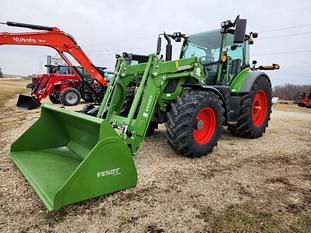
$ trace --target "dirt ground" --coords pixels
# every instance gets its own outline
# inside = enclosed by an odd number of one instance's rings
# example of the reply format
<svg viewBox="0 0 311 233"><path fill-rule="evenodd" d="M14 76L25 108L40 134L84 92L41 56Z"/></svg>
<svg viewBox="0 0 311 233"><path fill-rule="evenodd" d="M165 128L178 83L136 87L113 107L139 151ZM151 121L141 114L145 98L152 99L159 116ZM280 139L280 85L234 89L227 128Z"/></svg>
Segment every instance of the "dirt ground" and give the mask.
<svg viewBox="0 0 311 233"><path fill-rule="evenodd" d="M155 233L166 232L311 232L311 110L301 110L295 107L275 105L268 130L262 138L254 140L237 138L224 131L218 145L213 153L199 159L190 159L176 154L167 144L164 133L165 129L162 125L155 135L147 138L143 143L136 156L135 161L139 175L139 182L137 187L69 206L59 211L49 213L35 193L9 158L9 147L18 136L38 118L39 110L26 111L15 108L16 96L0 107L0 126L1 130L0 143L0 232L151 232Z"/></svg>

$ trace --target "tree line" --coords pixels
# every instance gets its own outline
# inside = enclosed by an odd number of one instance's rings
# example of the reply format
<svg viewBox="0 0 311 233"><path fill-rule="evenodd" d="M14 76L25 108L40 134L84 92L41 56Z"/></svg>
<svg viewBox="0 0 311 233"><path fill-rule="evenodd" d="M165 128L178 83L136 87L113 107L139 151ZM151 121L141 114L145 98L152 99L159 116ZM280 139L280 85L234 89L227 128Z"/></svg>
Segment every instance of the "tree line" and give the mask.
<svg viewBox="0 0 311 233"><path fill-rule="evenodd" d="M302 92L310 93L311 91L311 85L300 85L288 84L284 84L286 85L279 86L275 86L273 89L273 95L274 97L278 97L283 100L294 100L296 99L298 94Z"/></svg>

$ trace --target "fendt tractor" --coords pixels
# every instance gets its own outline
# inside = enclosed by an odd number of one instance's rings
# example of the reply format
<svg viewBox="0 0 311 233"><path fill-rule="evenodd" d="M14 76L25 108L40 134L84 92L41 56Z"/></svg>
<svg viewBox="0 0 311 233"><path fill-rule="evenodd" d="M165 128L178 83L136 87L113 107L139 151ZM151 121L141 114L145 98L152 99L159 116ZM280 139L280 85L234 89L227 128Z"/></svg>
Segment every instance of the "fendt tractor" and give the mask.
<svg viewBox="0 0 311 233"><path fill-rule="evenodd" d="M107 82L101 71L96 68L72 36L62 31L56 27L52 27L12 22L0 22L0 24L16 27L38 30L34 32L20 32L16 33L0 32L0 45L15 45L38 46L42 46L49 47L57 51L58 55L65 61L75 75L79 78L81 87L91 93L91 97L95 103L100 102L103 97ZM54 79L46 79L37 86L35 91L29 96L25 95L20 95L18 99L17 106L26 109L33 109L39 107L41 99L46 97L53 89L56 82L61 81L61 77L54 77ZM84 71L88 73L90 77L92 77L94 82L89 83L79 71L75 65L74 67L70 60L70 56L73 58L83 67ZM74 100L74 97L77 93L72 88L67 97L70 102ZM96 85L92 84L96 83ZM100 88L96 87L100 86Z"/></svg>
<svg viewBox="0 0 311 233"><path fill-rule="evenodd" d="M137 173L133 158L148 132L152 132L158 124L165 123L168 142L173 149L179 154L191 157L198 157L210 154L218 142L223 126L227 126L232 135L249 138L258 138L266 131L271 112L271 83L267 74L258 70L271 70L280 68L277 64L255 67L250 65L249 48L257 34L253 33L246 34L246 20L238 17L233 23L229 20L222 23L220 29L195 34L188 36L182 33L160 34L157 45L157 52L148 56L126 53L118 57L114 74L106 90L103 100L99 106L93 105L84 110L85 113L71 111L47 105L41 106L41 117L12 145L10 155L49 210L55 210L69 204L136 186L137 182ZM183 43L179 59L172 61L172 40ZM165 58L161 54L161 42L163 37L167 40Z"/></svg>

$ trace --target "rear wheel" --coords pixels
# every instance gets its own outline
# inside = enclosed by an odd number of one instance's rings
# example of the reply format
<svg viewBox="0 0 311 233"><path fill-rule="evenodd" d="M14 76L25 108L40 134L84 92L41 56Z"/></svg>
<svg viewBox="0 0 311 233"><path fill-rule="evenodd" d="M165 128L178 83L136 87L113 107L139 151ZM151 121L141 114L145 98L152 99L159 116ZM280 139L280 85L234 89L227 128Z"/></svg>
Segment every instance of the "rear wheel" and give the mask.
<svg viewBox="0 0 311 233"><path fill-rule="evenodd" d="M84 93L84 96L83 94L82 99L86 102L93 102L93 98L91 94L92 93Z"/></svg>
<svg viewBox="0 0 311 233"><path fill-rule="evenodd" d="M192 157L198 157L211 153L219 138L222 126L224 109L223 109L221 100L215 94L204 91L191 91L183 94L175 102L171 104L171 108L167 115L168 119L166 123L167 132L166 135L169 143L176 152Z"/></svg>
<svg viewBox="0 0 311 233"><path fill-rule="evenodd" d="M80 103L81 97L80 93L77 89L73 88L67 88L60 94L61 103L66 106L71 106L78 105Z"/></svg>
<svg viewBox="0 0 311 233"><path fill-rule="evenodd" d="M272 102L272 96L271 85L269 79L265 77L259 77L254 83L248 95L243 96L241 102L241 106L237 125L229 125L229 129L233 135L241 137L252 138L256 138L261 137L265 130L268 126L268 122L270 118Z"/></svg>

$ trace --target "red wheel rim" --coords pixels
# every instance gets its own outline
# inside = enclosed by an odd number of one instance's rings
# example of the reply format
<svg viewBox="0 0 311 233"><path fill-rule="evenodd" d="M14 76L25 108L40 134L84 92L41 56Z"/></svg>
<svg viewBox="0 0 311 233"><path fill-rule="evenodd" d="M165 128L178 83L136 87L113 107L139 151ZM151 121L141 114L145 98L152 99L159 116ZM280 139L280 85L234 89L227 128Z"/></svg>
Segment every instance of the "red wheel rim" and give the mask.
<svg viewBox="0 0 311 233"><path fill-rule="evenodd" d="M258 90L253 101L252 114L252 119L253 123L256 127L260 127L262 125L265 120L267 112L268 106L267 102L267 98L266 94L264 90L260 89L261 90Z"/></svg>
<svg viewBox="0 0 311 233"><path fill-rule="evenodd" d="M212 137L214 133L215 132L217 119L215 111L210 107L205 107L201 109L197 115L196 119L196 123L193 132L193 137L196 143L199 144L206 144Z"/></svg>

